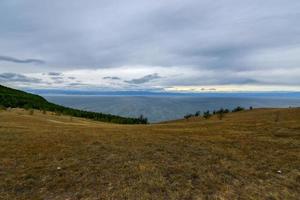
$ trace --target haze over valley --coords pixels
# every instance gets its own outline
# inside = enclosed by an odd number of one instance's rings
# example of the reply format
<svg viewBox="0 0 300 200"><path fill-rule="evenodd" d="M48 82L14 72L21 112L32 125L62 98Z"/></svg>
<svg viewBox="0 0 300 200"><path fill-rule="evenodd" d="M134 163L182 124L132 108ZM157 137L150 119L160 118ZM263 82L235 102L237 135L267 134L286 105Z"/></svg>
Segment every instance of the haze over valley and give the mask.
<svg viewBox="0 0 300 200"><path fill-rule="evenodd" d="M251 106L255 108L277 108L300 107L300 94L291 94L287 93L283 94L274 94L218 94L210 94L179 96L181 95L151 95L153 96L145 95L140 96L122 95L108 95L104 96L82 95L68 95L52 96L46 95L45 98L51 102L70 107L91 111L107 113L129 117L137 117L141 115L147 117L150 122L158 122L184 118L185 114L194 113L197 111L201 111L202 113L208 110L212 111L222 108L232 109L238 106L248 108Z"/></svg>

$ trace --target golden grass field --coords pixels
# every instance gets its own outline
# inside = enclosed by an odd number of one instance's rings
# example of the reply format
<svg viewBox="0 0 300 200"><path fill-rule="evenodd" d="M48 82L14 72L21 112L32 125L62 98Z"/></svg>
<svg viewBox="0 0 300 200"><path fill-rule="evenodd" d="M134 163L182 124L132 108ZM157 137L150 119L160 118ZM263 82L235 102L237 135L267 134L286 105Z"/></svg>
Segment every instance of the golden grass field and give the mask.
<svg viewBox="0 0 300 200"><path fill-rule="evenodd" d="M289 109L257 109L227 114L220 120L215 116L207 120L200 118L194 118L159 124L143 125L120 125L103 123L66 116L58 116L51 113L44 114L36 109L33 114L28 111L17 109L9 111L0 111L0 199L36 199L55 200L66 199L70 200L83 199L197 199L265 199L269 200L282 199L300 199L300 109L291 108Z"/></svg>

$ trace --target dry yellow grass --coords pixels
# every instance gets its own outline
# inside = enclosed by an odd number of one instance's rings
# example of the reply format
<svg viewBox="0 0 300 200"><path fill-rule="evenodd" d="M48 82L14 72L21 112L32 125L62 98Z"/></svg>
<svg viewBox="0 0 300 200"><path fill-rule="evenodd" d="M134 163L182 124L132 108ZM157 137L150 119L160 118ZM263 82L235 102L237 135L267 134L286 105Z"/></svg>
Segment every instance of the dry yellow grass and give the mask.
<svg viewBox="0 0 300 200"><path fill-rule="evenodd" d="M37 110L31 115L28 111L15 109L11 111L0 111L0 199L71 199L204 199L299 199L300 193L300 109L259 109L228 114L221 121L216 117L206 120L197 118L167 123L148 125L119 125L102 123L65 116L57 116L50 113L44 114Z"/></svg>

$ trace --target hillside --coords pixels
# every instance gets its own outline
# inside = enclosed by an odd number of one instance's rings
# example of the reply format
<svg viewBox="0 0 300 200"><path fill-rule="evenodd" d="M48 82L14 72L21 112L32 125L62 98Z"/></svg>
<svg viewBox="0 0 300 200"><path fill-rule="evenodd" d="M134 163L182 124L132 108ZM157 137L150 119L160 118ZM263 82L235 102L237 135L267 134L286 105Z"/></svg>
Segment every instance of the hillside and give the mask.
<svg viewBox="0 0 300 200"><path fill-rule="evenodd" d="M42 110L55 112L58 114L62 114L69 115L77 117L82 117L105 122L110 122L124 124L147 124L147 119L142 117L140 118L136 118L122 117L114 115L99 113L79 110L66 107L51 103L44 99L43 97L18 90L10 88L0 85L0 106L15 108L37 109Z"/></svg>
<svg viewBox="0 0 300 200"><path fill-rule="evenodd" d="M300 109L257 109L226 114L221 121L215 116L206 120L202 118L193 118L160 124L146 125L123 125L104 123L63 115L59 116L49 112L45 113L35 110L33 113L22 109L14 109L7 111L0 111L0 199L157 199L271 199L299 199L300 193Z"/></svg>

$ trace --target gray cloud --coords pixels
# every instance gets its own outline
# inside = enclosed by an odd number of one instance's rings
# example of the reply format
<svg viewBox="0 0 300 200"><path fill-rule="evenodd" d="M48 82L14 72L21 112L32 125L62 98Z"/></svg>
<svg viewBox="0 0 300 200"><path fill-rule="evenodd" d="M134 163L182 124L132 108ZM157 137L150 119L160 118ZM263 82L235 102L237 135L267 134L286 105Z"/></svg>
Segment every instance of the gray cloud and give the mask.
<svg viewBox="0 0 300 200"><path fill-rule="evenodd" d="M62 74L63 73L55 72L49 72L48 75L51 76L61 76Z"/></svg>
<svg viewBox="0 0 300 200"><path fill-rule="evenodd" d="M57 71L70 71L78 69L89 69L116 68L124 66L148 67L159 66L167 69L174 66L181 67L183 73L188 68L192 68L196 71L209 70L214 74L203 80L200 72L197 78L187 78L183 81L178 79L168 82L174 85L186 84L190 85L203 82L211 84L274 84L283 82L287 85L295 85L300 78L299 74L293 74L300 65L300 28L299 24L300 12L300 0L291 0L287 3L282 0L245 0L241 1L233 0L214 1L206 0L168 0L160 1L132 0L124 1L90 0L88 5L84 0L75 1L69 0L37 1L33 0L19 1L1 0L0 5L0 44L0 52L17 57L41 57L47 61L47 65L43 66L42 72ZM31 64L42 64L43 60L29 59L18 59L11 57L0 56L0 60L10 62L8 67L0 64L0 71L24 72L28 73L36 72L36 68L29 66L24 67L24 63ZM242 72L247 72L243 77L222 76L223 71L229 71L234 74ZM285 76L279 79L273 72L282 69L286 70ZM141 84L149 81L142 79L127 80L127 83ZM108 81L117 79L103 77ZM269 75L263 77L260 73ZM264 70L256 73L259 69Z"/></svg>
<svg viewBox="0 0 300 200"><path fill-rule="evenodd" d="M43 64L46 63L42 60L36 59L20 59L12 57L6 56L1 56L0 54L0 61L10 62L17 63L21 63L25 64L26 63L39 64Z"/></svg>
<svg viewBox="0 0 300 200"><path fill-rule="evenodd" d="M130 80L126 81L124 81L124 82L132 84L141 84L146 83L153 80L162 78L156 73L153 74L150 74L140 78Z"/></svg>
<svg viewBox="0 0 300 200"><path fill-rule="evenodd" d="M78 82L80 83L69 83L68 86L90 86L87 84L82 83Z"/></svg>
<svg viewBox="0 0 300 200"><path fill-rule="evenodd" d="M104 80L108 80L106 79L111 80L120 80L121 78L115 76L111 77L112 76L106 76L108 77L103 77Z"/></svg>
<svg viewBox="0 0 300 200"><path fill-rule="evenodd" d="M57 76L51 77L52 80L57 80L55 81L63 80L63 77Z"/></svg>
<svg viewBox="0 0 300 200"><path fill-rule="evenodd" d="M66 83L62 80L55 80L54 83L57 84L61 84Z"/></svg>
<svg viewBox="0 0 300 200"><path fill-rule="evenodd" d="M34 78L26 76L21 74L11 73L4 73L0 74L0 82L6 83L7 82L15 82L32 83L40 83L43 81L40 79Z"/></svg>

